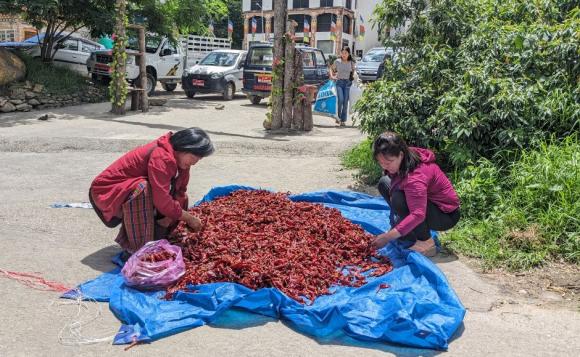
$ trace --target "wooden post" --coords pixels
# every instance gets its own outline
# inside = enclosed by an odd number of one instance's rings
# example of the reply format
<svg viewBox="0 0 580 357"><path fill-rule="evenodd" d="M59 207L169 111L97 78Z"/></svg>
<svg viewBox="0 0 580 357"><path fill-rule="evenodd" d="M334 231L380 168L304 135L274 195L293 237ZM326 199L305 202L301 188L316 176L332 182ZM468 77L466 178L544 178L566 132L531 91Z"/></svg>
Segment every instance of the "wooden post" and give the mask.
<svg viewBox="0 0 580 357"><path fill-rule="evenodd" d="M139 59L140 81L140 88L143 90L140 96L141 100L141 108L142 112L148 112L149 107L148 94L146 90L147 86L146 60L145 28L140 26L139 31L139 48L140 54Z"/></svg>
<svg viewBox="0 0 580 357"><path fill-rule="evenodd" d="M110 86L112 94L111 99L112 103L111 112L120 115L125 115L125 109L127 89L126 76L126 65L125 60L122 60L126 51L125 47L126 33L125 25L126 7L126 0L116 0L116 8L117 12L116 16L115 33L118 38L115 42L113 50L113 55L115 65L112 69L113 71Z"/></svg>
<svg viewBox="0 0 580 357"><path fill-rule="evenodd" d="M295 53L295 48L294 35L297 24L294 20L289 20L286 27L287 31L285 35L286 39L285 55L284 82L284 115L282 119L282 127L286 129L290 129L293 121L292 119L294 92L295 85L294 81L295 77L294 72L295 65L294 61Z"/></svg>
<svg viewBox="0 0 580 357"><path fill-rule="evenodd" d="M285 50L285 30L287 14L287 0L274 0L274 56L273 71L276 73L273 78L271 99L272 111L272 118L271 129L274 130L282 128L282 120L284 113L284 100L283 93L284 83L282 62L284 58Z"/></svg>

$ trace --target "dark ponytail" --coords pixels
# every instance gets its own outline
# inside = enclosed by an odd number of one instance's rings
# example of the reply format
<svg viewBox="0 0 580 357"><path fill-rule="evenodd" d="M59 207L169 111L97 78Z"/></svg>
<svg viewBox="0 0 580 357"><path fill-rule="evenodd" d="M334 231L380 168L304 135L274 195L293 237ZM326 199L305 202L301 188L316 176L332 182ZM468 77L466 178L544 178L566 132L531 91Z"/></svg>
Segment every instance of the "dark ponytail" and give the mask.
<svg viewBox="0 0 580 357"><path fill-rule="evenodd" d="M396 133L387 131L379 135L374 141L372 145L373 155L374 159L377 160L378 155L398 156L402 151L403 155L403 159L398 173L400 177L405 177L417 167L421 162L419 155L414 151L409 149L405 141Z"/></svg>
<svg viewBox="0 0 580 357"><path fill-rule="evenodd" d="M170 139L170 143L175 151L186 152L193 154L200 157L206 157L214 153L214 147L207 133L200 128L194 127L193 128L185 129L177 132L172 135Z"/></svg>

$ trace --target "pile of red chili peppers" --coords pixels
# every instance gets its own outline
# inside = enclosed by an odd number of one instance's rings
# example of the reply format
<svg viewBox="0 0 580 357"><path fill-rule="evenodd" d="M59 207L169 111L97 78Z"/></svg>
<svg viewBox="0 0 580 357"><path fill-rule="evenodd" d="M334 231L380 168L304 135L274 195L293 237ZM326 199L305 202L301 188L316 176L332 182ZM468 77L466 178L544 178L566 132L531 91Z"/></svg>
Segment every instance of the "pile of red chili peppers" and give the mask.
<svg viewBox="0 0 580 357"><path fill-rule="evenodd" d="M152 263L160 262L170 260L175 260L176 256L176 254L168 251L159 251L157 252L153 252L141 258L142 261Z"/></svg>
<svg viewBox="0 0 580 357"><path fill-rule="evenodd" d="M192 232L183 222L171 233L170 240L181 247L186 265L186 273L176 284L168 289L169 296L179 290L187 290L187 285L215 282L236 282L253 289L275 287L297 301L305 303L303 296L312 302L320 295L330 294L329 288L333 285L360 287L366 281L362 273L371 270L370 276L379 276L393 270L389 259L377 255L371 245L372 236L364 232L362 228L343 218L338 210L324 207L323 205L303 202L292 202L286 194L257 190L253 191L241 190L195 207L189 211L202 220L203 228L198 232Z"/></svg>

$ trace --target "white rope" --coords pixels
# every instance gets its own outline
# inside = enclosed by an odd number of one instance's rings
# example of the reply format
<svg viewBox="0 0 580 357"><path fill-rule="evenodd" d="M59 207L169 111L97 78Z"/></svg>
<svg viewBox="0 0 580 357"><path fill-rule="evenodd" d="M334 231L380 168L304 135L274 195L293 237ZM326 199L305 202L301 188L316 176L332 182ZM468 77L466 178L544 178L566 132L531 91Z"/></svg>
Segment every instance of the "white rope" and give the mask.
<svg viewBox="0 0 580 357"><path fill-rule="evenodd" d="M69 300L57 299L52 301L49 306L54 312L61 317L65 317L70 319L60 331L58 337L60 343L67 346L76 346L87 345L105 342L111 342L116 334L101 337L83 336L83 328L97 320L102 316L102 306L95 299L84 297L80 291L76 289L77 297L75 300ZM63 307L66 311L68 306L76 306L76 312L73 317L62 313ZM91 306L95 307L96 313L91 313Z"/></svg>

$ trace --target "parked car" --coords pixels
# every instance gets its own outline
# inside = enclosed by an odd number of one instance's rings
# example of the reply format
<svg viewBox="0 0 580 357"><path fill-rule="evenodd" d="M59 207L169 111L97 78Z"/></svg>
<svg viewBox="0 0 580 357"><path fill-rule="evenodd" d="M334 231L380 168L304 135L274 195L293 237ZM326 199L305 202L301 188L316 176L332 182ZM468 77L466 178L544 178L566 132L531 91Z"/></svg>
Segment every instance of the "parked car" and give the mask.
<svg viewBox="0 0 580 357"><path fill-rule="evenodd" d="M374 48L368 51L366 55L364 55L361 61L357 63L357 72L358 76L363 82L370 81L374 81L381 77L379 74L380 66L383 65L385 60L393 57L393 50L389 48L381 47L377 47L379 48Z"/></svg>
<svg viewBox="0 0 580 357"><path fill-rule="evenodd" d="M263 98L267 97L271 94L272 80L273 46L274 45L267 43L253 45L249 50L243 72L243 91L248 97L253 104L259 104ZM306 46L298 46L295 48L303 54L304 74L304 80L306 84L319 86L329 79L329 75L327 61L322 51L319 49Z"/></svg>
<svg viewBox="0 0 580 357"><path fill-rule="evenodd" d="M65 39L65 35L61 35L58 40L54 43L53 48L56 52L53 59L54 64L72 69L86 76L86 63L92 52L106 48L104 46L96 42L73 35ZM10 42L0 43L1 47L17 48L25 52L34 58L39 58L41 54L41 45L44 38L45 34L43 33L21 42Z"/></svg>
<svg viewBox="0 0 580 357"><path fill-rule="evenodd" d="M197 64L187 69L182 76L182 87L188 97L193 98L196 93L222 93L225 100L232 100L236 92L241 90L243 85L243 70L246 58L247 52L239 50L216 50L211 52Z"/></svg>

